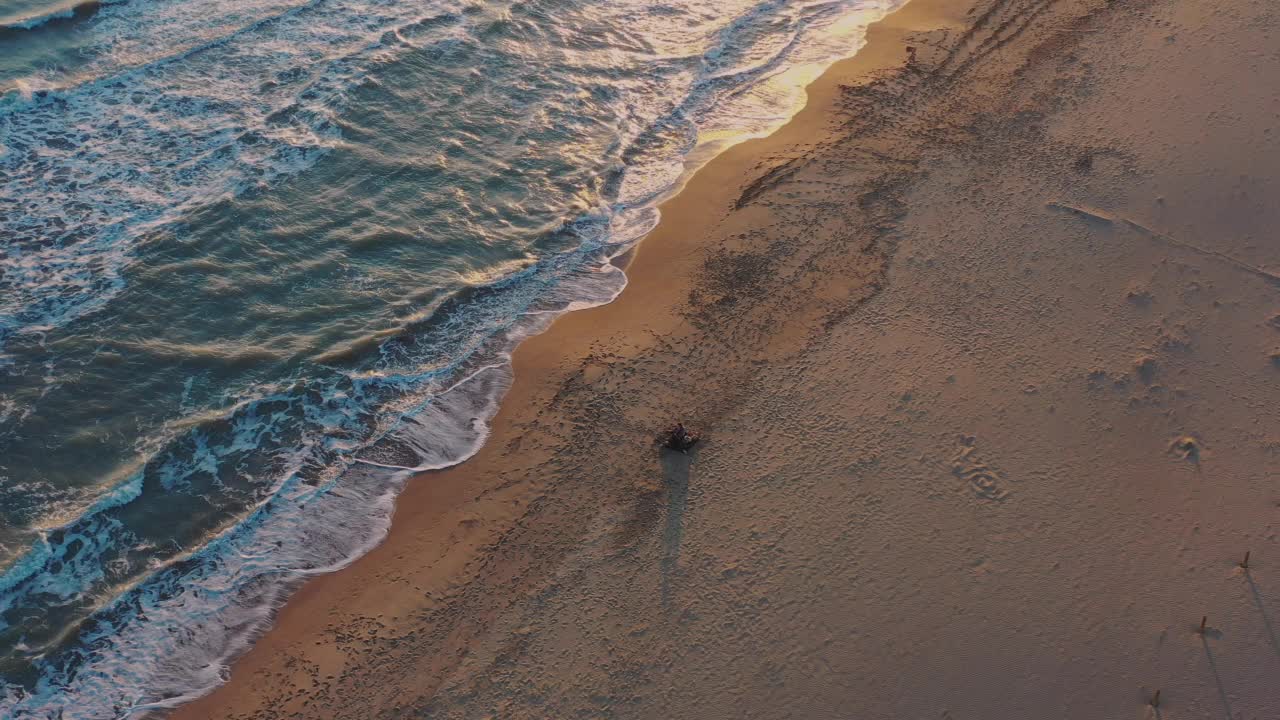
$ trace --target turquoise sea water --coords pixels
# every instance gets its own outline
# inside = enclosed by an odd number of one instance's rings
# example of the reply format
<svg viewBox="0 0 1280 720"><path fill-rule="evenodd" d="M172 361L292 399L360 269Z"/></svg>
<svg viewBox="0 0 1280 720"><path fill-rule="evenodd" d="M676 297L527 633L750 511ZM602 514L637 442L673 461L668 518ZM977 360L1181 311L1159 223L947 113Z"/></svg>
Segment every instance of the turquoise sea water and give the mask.
<svg viewBox="0 0 1280 720"><path fill-rule="evenodd" d="M611 262L656 223L654 205L717 147L775 128L799 107L804 82L860 44L864 28L900 0L566 0L519 2L447 0L129 0L100 4L0 1L0 717L128 718L209 690L299 578L345 565L383 537L395 495L412 471L455 464L476 451L510 378L509 350L560 312L612 300L626 280Z"/></svg>

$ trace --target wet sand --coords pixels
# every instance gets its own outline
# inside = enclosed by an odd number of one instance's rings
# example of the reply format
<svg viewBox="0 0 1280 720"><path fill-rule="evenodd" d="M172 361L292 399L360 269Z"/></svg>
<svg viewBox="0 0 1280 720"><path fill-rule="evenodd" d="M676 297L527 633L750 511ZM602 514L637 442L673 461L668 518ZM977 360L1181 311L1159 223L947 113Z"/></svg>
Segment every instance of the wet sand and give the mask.
<svg viewBox="0 0 1280 720"><path fill-rule="evenodd" d="M1280 300L1277 185L1280 181L1280 10L1262 0L1221 6L1186 0L915 0L871 30L867 47L812 85L808 107L780 132L721 154L663 207L663 221L628 265L629 287L613 305L566 316L516 352L516 381L480 455L462 466L415 479L400 500L388 540L347 569L309 582L217 691L173 713L178 718L625 717L774 718L1277 717L1274 676L1280 669L1280 491L1274 481L1280 444ZM658 452L654 432L678 417L707 435L690 456Z"/></svg>

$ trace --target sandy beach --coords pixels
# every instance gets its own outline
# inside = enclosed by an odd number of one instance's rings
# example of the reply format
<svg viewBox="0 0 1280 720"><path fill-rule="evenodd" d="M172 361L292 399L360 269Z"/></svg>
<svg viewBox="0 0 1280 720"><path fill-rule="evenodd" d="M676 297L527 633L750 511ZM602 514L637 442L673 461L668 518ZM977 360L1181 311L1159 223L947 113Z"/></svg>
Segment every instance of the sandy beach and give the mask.
<svg viewBox="0 0 1280 720"><path fill-rule="evenodd" d="M936 718L1280 718L1280 490L1273 479L1280 466L1280 202L1280 7L1265 0L914 0L870 29L867 46L810 86L808 106L783 130L720 154L662 207L663 221L628 261L629 287L614 304L566 315L515 353L516 378L483 450L466 464L415 478L399 500L389 537L352 566L304 585L216 691L171 713L172 718ZM706 437L689 456L658 452L655 433L678 418Z"/></svg>

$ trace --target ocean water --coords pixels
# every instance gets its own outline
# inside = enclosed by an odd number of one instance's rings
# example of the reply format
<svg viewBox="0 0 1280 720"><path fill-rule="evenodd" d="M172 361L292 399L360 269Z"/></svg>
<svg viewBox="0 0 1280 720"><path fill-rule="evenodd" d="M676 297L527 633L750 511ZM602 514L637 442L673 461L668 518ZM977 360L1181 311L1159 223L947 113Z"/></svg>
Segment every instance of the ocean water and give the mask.
<svg viewBox="0 0 1280 720"><path fill-rule="evenodd" d="M136 718L210 690L301 578L344 566L383 538L397 493L415 472L459 463L476 451L511 379L509 352L560 313L611 301L626 283L617 258L657 223L656 204L719 148L775 129L800 107L806 82L860 45L866 27L902 0L125 0L97 3L0 0L0 717Z"/></svg>

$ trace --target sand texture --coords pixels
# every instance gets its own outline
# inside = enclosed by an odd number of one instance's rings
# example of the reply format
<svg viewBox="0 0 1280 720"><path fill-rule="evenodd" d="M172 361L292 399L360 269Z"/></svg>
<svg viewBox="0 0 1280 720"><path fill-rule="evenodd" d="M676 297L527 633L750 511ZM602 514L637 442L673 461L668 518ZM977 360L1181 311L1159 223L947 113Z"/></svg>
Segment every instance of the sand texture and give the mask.
<svg viewBox="0 0 1280 720"><path fill-rule="evenodd" d="M1280 6L1272 0L916 0L872 29L869 47L812 86L810 106L781 132L722 154L664 207L664 220L628 268L633 283L614 305L566 316L516 354L517 380L484 451L464 466L418 478L401 500L390 538L353 567L309 583L219 691L176 712L176 718L771 718L986 720L1049 718L1275 719L1280 713L1280 242ZM707 441L689 456L658 453L653 433L676 417L705 432Z"/></svg>

